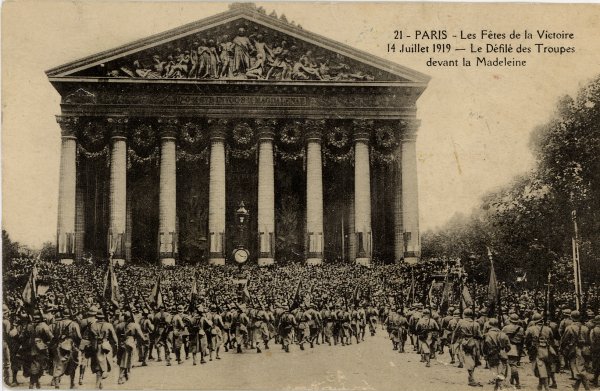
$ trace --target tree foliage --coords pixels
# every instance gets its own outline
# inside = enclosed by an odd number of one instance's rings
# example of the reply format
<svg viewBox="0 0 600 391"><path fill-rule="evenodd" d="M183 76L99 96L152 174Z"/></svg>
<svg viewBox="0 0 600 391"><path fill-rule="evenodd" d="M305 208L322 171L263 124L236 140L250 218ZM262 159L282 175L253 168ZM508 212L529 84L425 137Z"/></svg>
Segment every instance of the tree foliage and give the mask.
<svg viewBox="0 0 600 391"><path fill-rule="evenodd" d="M572 255L571 239L574 233L572 211L576 211L580 240L580 256L584 279L592 282L600 277L597 265L600 260L600 75L581 88L575 98L567 96L561 98L552 119L533 130L529 143L536 160L535 169L514 179L510 184L488 194L483 197L479 208L468 217L456 216L443 229L423 234L423 256L428 257L447 257L461 259L480 279L484 279L487 260L487 246L493 249L497 272L507 280L514 279L515 270L521 269L528 272L530 282L543 283L550 265L556 268Z"/></svg>

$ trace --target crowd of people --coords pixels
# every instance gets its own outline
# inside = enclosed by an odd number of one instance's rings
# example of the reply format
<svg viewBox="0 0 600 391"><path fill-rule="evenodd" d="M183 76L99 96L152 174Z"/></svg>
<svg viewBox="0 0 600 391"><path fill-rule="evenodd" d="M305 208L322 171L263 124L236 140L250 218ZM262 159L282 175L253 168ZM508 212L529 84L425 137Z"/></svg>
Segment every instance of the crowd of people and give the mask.
<svg viewBox="0 0 600 391"><path fill-rule="evenodd" d="M519 369L522 359L527 356L539 381L538 390L556 387L555 373L562 368L570 371L577 387L589 387L586 371L593 374L591 381L597 384L600 371L600 318L592 305L576 310L573 296L567 293L568 287L555 287L551 306L544 290L530 290L511 284L502 284L500 304L495 311L489 304L487 284L469 283L461 264L438 260L416 264L377 265L370 268L346 264L304 265L300 263L266 268L228 265L223 267L201 266L150 267L129 265L111 268L85 264L68 265L19 258L4 273L3 338L4 382L17 386L19 372L29 379L29 388L40 387L40 378L45 372L52 376L51 386L59 389L63 375L69 377L71 389L82 383L88 367L95 374L97 389L111 370L114 354L119 370L119 385L129 380L134 359L146 366L148 360L182 363L191 356L194 365L222 358L222 351L242 353L249 350L259 353L277 343L287 353L293 348L303 349L317 345L346 345L365 342L365 336L376 334L379 325L387 331L391 348L404 354L408 340L427 368L434 357L447 349L454 365L467 369L469 386L481 386L475 379L475 370L482 362L495 373L495 389L508 383L520 387ZM37 296L24 298L24 290L34 265L37 272ZM443 297L431 288L434 275L455 287ZM469 302L461 292L466 285L471 289ZM107 277L108 268L116 277L115 287ZM588 303L597 303L598 292L593 291Z"/></svg>

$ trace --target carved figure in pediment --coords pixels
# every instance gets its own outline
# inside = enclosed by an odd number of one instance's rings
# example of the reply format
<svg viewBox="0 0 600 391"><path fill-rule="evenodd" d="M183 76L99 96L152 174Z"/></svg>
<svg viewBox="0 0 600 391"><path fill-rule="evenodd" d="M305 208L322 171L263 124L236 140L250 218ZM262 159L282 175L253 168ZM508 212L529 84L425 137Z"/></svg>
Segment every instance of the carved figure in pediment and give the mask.
<svg viewBox="0 0 600 391"><path fill-rule="evenodd" d="M206 39L202 39L200 46L197 47L198 61L198 65L197 78L207 78L210 73L211 55L209 46Z"/></svg>
<svg viewBox="0 0 600 391"><path fill-rule="evenodd" d="M230 41L228 35L223 35L218 45L220 53L219 55L221 67L220 74L220 78L229 78L233 77L234 53L234 43Z"/></svg>
<svg viewBox="0 0 600 391"><path fill-rule="evenodd" d="M166 76L168 78L183 78L187 77L190 64L190 54L189 50L182 52L180 48L178 48L176 54L175 58Z"/></svg>
<svg viewBox="0 0 600 391"><path fill-rule="evenodd" d="M275 48L271 50L271 61L267 63L269 69L266 76L266 80L272 78L278 80L287 80L291 79L291 73L292 69L290 57L290 52L287 48L287 43L284 39L280 45Z"/></svg>
<svg viewBox="0 0 600 391"><path fill-rule="evenodd" d="M250 53L254 50L253 45L249 38L246 36L246 32L244 28L240 28L237 35L233 38L234 50L234 58L233 75L236 76L240 74L243 76L250 66Z"/></svg>
<svg viewBox="0 0 600 391"><path fill-rule="evenodd" d="M315 79L322 80L318 65L317 65L312 56L312 51L309 50L295 63L292 72L292 79L297 80L304 80Z"/></svg>
<svg viewBox="0 0 600 391"><path fill-rule="evenodd" d="M198 73L199 59L198 52L199 42L195 40L192 44L190 51L190 69L188 75L189 78L196 78Z"/></svg>
<svg viewBox="0 0 600 391"><path fill-rule="evenodd" d="M216 42L212 39L209 39L208 43L209 47L210 61L210 69L209 74L211 78L218 79L219 77L219 71L220 59L217 50Z"/></svg>

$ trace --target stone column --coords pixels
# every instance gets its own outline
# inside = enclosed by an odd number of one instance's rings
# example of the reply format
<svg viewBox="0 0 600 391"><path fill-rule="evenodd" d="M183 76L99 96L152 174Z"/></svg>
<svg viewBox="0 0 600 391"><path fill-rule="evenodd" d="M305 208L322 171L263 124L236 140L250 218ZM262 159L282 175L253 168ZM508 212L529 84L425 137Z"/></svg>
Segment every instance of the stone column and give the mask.
<svg viewBox="0 0 600 391"><path fill-rule="evenodd" d="M406 127L403 135L402 144L402 209L404 236L404 261L410 263L415 263L419 260L421 250L419 226L418 192L417 169L416 144L416 134L420 121L414 120Z"/></svg>
<svg viewBox="0 0 600 391"><path fill-rule="evenodd" d="M315 265L322 264L323 258L323 245L324 241L323 234L323 196L322 173L322 163L321 146L322 130L324 126L324 121L320 120L306 120L306 127L307 148L306 159L306 165L307 201L306 208L307 222L306 227L307 247L306 252L307 264L311 264Z"/></svg>
<svg viewBox="0 0 600 391"><path fill-rule="evenodd" d="M275 122L270 120L263 121L257 120L257 125L259 144L258 181L258 231L259 249L258 266L266 266L274 263L275 227L275 197L273 145L274 132L273 129Z"/></svg>
<svg viewBox="0 0 600 391"><path fill-rule="evenodd" d="M394 181L394 257L396 262L401 262L404 258L404 232L403 225L402 192L402 146L400 143L395 152Z"/></svg>
<svg viewBox="0 0 600 391"><path fill-rule="evenodd" d="M170 266L175 264L178 252L178 241L176 218L176 149L177 119L173 118L159 118L159 126L161 151L159 183L159 259L161 264Z"/></svg>
<svg viewBox="0 0 600 391"><path fill-rule="evenodd" d="M356 237L356 264L369 265L371 261L371 247L372 243L371 220L371 203L370 180L369 140L372 123L371 121L355 120L354 125L355 157L355 180L354 184L355 188L355 201L354 205L355 221L354 221Z"/></svg>
<svg viewBox="0 0 600 391"><path fill-rule="evenodd" d="M57 257L61 263L70 264L73 262L75 255L75 227L76 205L76 159L77 139L75 134L78 118L74 117L60 116L55 116L61 128L61 152L59 182L58 216L57 227Z"/></svg>
<svg viewBox="0 0 600 391"><path fill-rule="evenodd" d="M226 128L227 124L226 120L210 120L210 136L211 142L210 157L209 180L209 213L208 220L209 242L209 264L216 265L225 265L225 239L226 205L226 189L225 144Z"/></svg>
<svg viewBox="0 0 600 391"><path fill-rule="evenodd" d="M125 264L125 240L126 218L126 200L127 188L126 184L127 168L127 151L126 134L128 117L108 117L107 120L111 135L110 176L109 205L109 214L108 251L113 257L113 262L121 264Z"/></svg>

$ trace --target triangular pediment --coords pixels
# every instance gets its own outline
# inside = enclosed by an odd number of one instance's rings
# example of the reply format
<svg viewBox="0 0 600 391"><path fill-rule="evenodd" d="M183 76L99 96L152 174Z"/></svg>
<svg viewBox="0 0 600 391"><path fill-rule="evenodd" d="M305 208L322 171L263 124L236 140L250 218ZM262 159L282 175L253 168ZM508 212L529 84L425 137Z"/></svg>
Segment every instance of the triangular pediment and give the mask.
<svg viewBox="0 0 600 391"><path fill-rule="evenodd" d="M310 32L274 14L267 15L262 8L257 8L250 4L234 4L229 11L159 34L49 70L46 75L51 78L75 77L88 78L183 79L204 81L213 80L265 80L361 82L397 82L427 84L428 76L399 65Z"/></svg>

